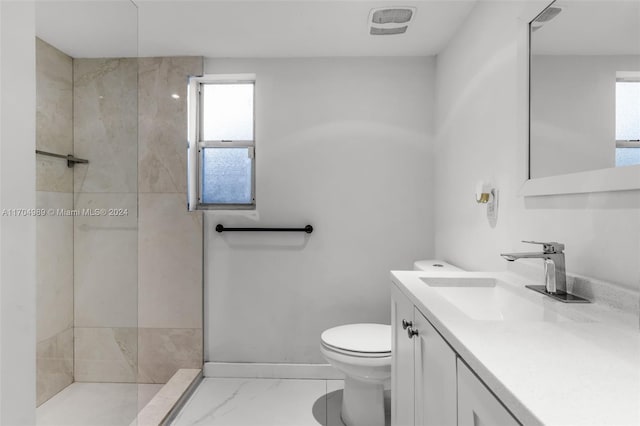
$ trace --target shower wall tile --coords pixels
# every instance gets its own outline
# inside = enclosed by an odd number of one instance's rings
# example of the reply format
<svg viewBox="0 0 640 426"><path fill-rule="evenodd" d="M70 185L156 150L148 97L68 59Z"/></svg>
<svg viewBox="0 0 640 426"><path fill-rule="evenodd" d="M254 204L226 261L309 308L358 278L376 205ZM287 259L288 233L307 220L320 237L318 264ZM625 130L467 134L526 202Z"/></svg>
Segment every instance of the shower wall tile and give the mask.
<svg viewBox="0 0 640 426"><path fill-rule="evenodd" d="M73 61L74 69L74 151L76 156L90 160L88 164L82 164L74 167L74 191L79 192L137 192L137 79L138 75L137 58L127 59L77 59Z"/></svg>
<svg viewBox="0 0 640 426"><path fill-rule="evenodd" d="M37 325L36 330L37 342L53 338L61 332L73 326L73 217L54 214L36 217L36 266L37 300ZM36 196L36 207L40 209L69 210L73 208L73 193L45 192L37 191Z"/></svg>
<svg viewBox="0 0 640 426"><path fill-rule="evenodd" d="M202 329L174 329L152 328L140 328L138 339L139 344L138 371L138 383L166 383L179 368L202 368L203 358Z"/></svg>
<svg viewBox="0 0 640 426"><path fill-rule="evenodd" d="M73 208L73 172L67 165L65 160L36 155L36 208L47 210L47 215L36 218L36 382L36 402L38 406L73 382L73 217L59 214L58 209L68 211ZM62 154L73 154L73 71L72 58L36 37L36 149Z"/></svg>
<svg viewBox="0 0 640 426"><path fill-rule="evenodd" d="M75 362L74 371L75 381L82 382L122 382L131 383L136 382L138 346L136 328L89 328L75 327Z"/></svg>
<svg viewBox="0 0 640 426"><path fill-rule="evenodd" d="M189 76L203 74L203 57L158 57L160 58L139 58L139 166L138 173L139 191L144 192L186 192L186 145L187 123L187 82ZM177 99L171 95L179 95Z"/></svg>
<svg viewBox="0 0 640 426"><path fill-rule="evenodd" d="M138 240L137 217L137 194L80 193L76 195L76 210L89 209L93 211L104 211L98 216L88 216L82 215L74 217L74 257L75 327L135 327L137 323L137 271L137 254ZM127 215L108 215L112 213L123 213Z"/></svg>
<svg viewBox="0 0 640 426"><path fill-rule="evenodd" d="M198 212L187 212L184 194L163 194L141 193L139 197L139 248L138 252L139 266L139 327L202 329L202 215Z"/></svg>
<svg viewBox="0 0 640 426"><path fill-rule="evenodd" d="M72 58L36 37L36 149L62 154L68 154L73 153L73 71ZM73 192L73 170L67 167L65 160L39 155L35 157L37 162L36 173L36 190L41 191Z"/></svg>
<svg viewBox="0 0 640 426"><path fill-rule="evenodd" d="M186 209L186 175L187 85L189 76L203 74L203 57L165 57L160 58L143 58L139 60L139 160L138 164L139 220L138 262L139 272L139 340L140 350L138 378L140 382L165 383L178 368L202 368L202 213L189 213Z"/></svg>
<svg viewBox="0 0 640 426"><path fill-rule="evenodd" d="M64 388L73 382L73 367L74 363L73 356L73 328L70 327L52 337L37 343L36 368L37 366L36 382L37 398L36 402L38 407L40 405Z"/></svg>

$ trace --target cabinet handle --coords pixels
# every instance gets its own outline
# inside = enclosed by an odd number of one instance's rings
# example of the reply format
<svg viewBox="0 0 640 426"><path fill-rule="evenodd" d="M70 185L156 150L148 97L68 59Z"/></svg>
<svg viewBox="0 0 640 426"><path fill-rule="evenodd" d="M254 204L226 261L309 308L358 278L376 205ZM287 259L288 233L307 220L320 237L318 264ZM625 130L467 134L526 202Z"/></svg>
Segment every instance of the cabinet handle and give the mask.
<svg viewBox="0 0 640 426"><path fill-rule="evenodd" d="M417 329L413 329L410 325L407 329L407 332L408 336L410 339L414 337L415 336L419 335L419 333Z"/></svg>
<svg viewBox="0 0 640 426"><path fill-rule="evenodd" d="M402 328L405 330L413 325L413 323L412 321L408 321L404 319L402 321Z"/></svg>

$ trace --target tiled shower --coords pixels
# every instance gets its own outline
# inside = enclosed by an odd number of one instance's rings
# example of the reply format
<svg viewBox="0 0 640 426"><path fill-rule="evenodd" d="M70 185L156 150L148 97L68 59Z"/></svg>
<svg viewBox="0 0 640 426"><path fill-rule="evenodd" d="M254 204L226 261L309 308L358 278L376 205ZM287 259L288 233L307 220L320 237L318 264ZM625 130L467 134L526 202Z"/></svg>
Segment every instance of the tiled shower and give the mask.
<svg viewBox="0 0 640 426"><path fill-rule="evenodd" d="M47 213L37 219L37 404L41 405L74 382L103 383L164 383L180 368L202 368L202 219L200 213L186 212L186 148L186 92L188 75L201 75L203 66L201 57L141 58L74 58L43 40L36 39L37 105L37 150L87 159L88 163L67 167L67 160L43 155L37 155L37 207Z"/></svg>

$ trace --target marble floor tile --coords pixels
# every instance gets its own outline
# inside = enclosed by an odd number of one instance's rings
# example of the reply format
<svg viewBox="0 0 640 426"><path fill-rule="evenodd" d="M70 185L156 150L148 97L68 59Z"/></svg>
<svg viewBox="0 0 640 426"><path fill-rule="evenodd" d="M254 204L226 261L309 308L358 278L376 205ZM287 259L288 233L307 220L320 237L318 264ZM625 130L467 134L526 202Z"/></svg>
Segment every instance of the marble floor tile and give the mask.
<svg viewBox="0 0 640 426"><path fill-rule="evenodd" d="M127 426L135 417L137 413L155 394L161 387L161 385L145 385L113 383L79 383L75 382L66 388L38 408L36 414L38 426Z"/></svg>
<svg viewBox="0 0 640 426"><path fill-rule="evenodd" d="M171 426L215 426L219 425L232 426L275 426L286 425L309 426L319 425L328 426L345 426L340 417L344 380L314 380L205 378L173 422ZM385 390L385 425L390 426L390 390Z"/></svg>
<svg viewBox="0 0 640 426"><path fill-rule="evenodd" d="M344 426L340 415L341 413L341 408L344 384L344 380L327 380L327 386L326 403L327 407L326 412L326 420L327 418L326 426Z"/></svg>
<svg viewBox="0 0 640 426"><path fill-rule="evenodd" d="M287 426L326 425L326 380L260 379L205 378L172 424L176 426L198 425L251 426Z"/></svg>
<svg viewBox="0 0 640 426"><path fill-rule="evenodd" d="M344 380L327 380L327 426L345 426L340 416L344 384ZM387 387L391 384L386 384L384 395L385 425L390 426L391 422L391 391Z"/></svg>

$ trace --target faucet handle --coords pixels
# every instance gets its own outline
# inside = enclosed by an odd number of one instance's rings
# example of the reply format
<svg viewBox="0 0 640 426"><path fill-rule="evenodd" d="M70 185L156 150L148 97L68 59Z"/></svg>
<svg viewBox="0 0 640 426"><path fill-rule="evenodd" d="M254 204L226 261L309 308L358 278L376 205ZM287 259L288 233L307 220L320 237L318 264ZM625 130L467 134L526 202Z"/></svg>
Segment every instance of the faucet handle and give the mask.
<svg viewBox="0 0 640 426"><path fill-rule="evenodd" d="M555 253L562 253L565 247L564 244L556 242L545 242L529 241L523 240L522 242L524 243L537 244L543 245L543 252L548 254Z"/></svg>

